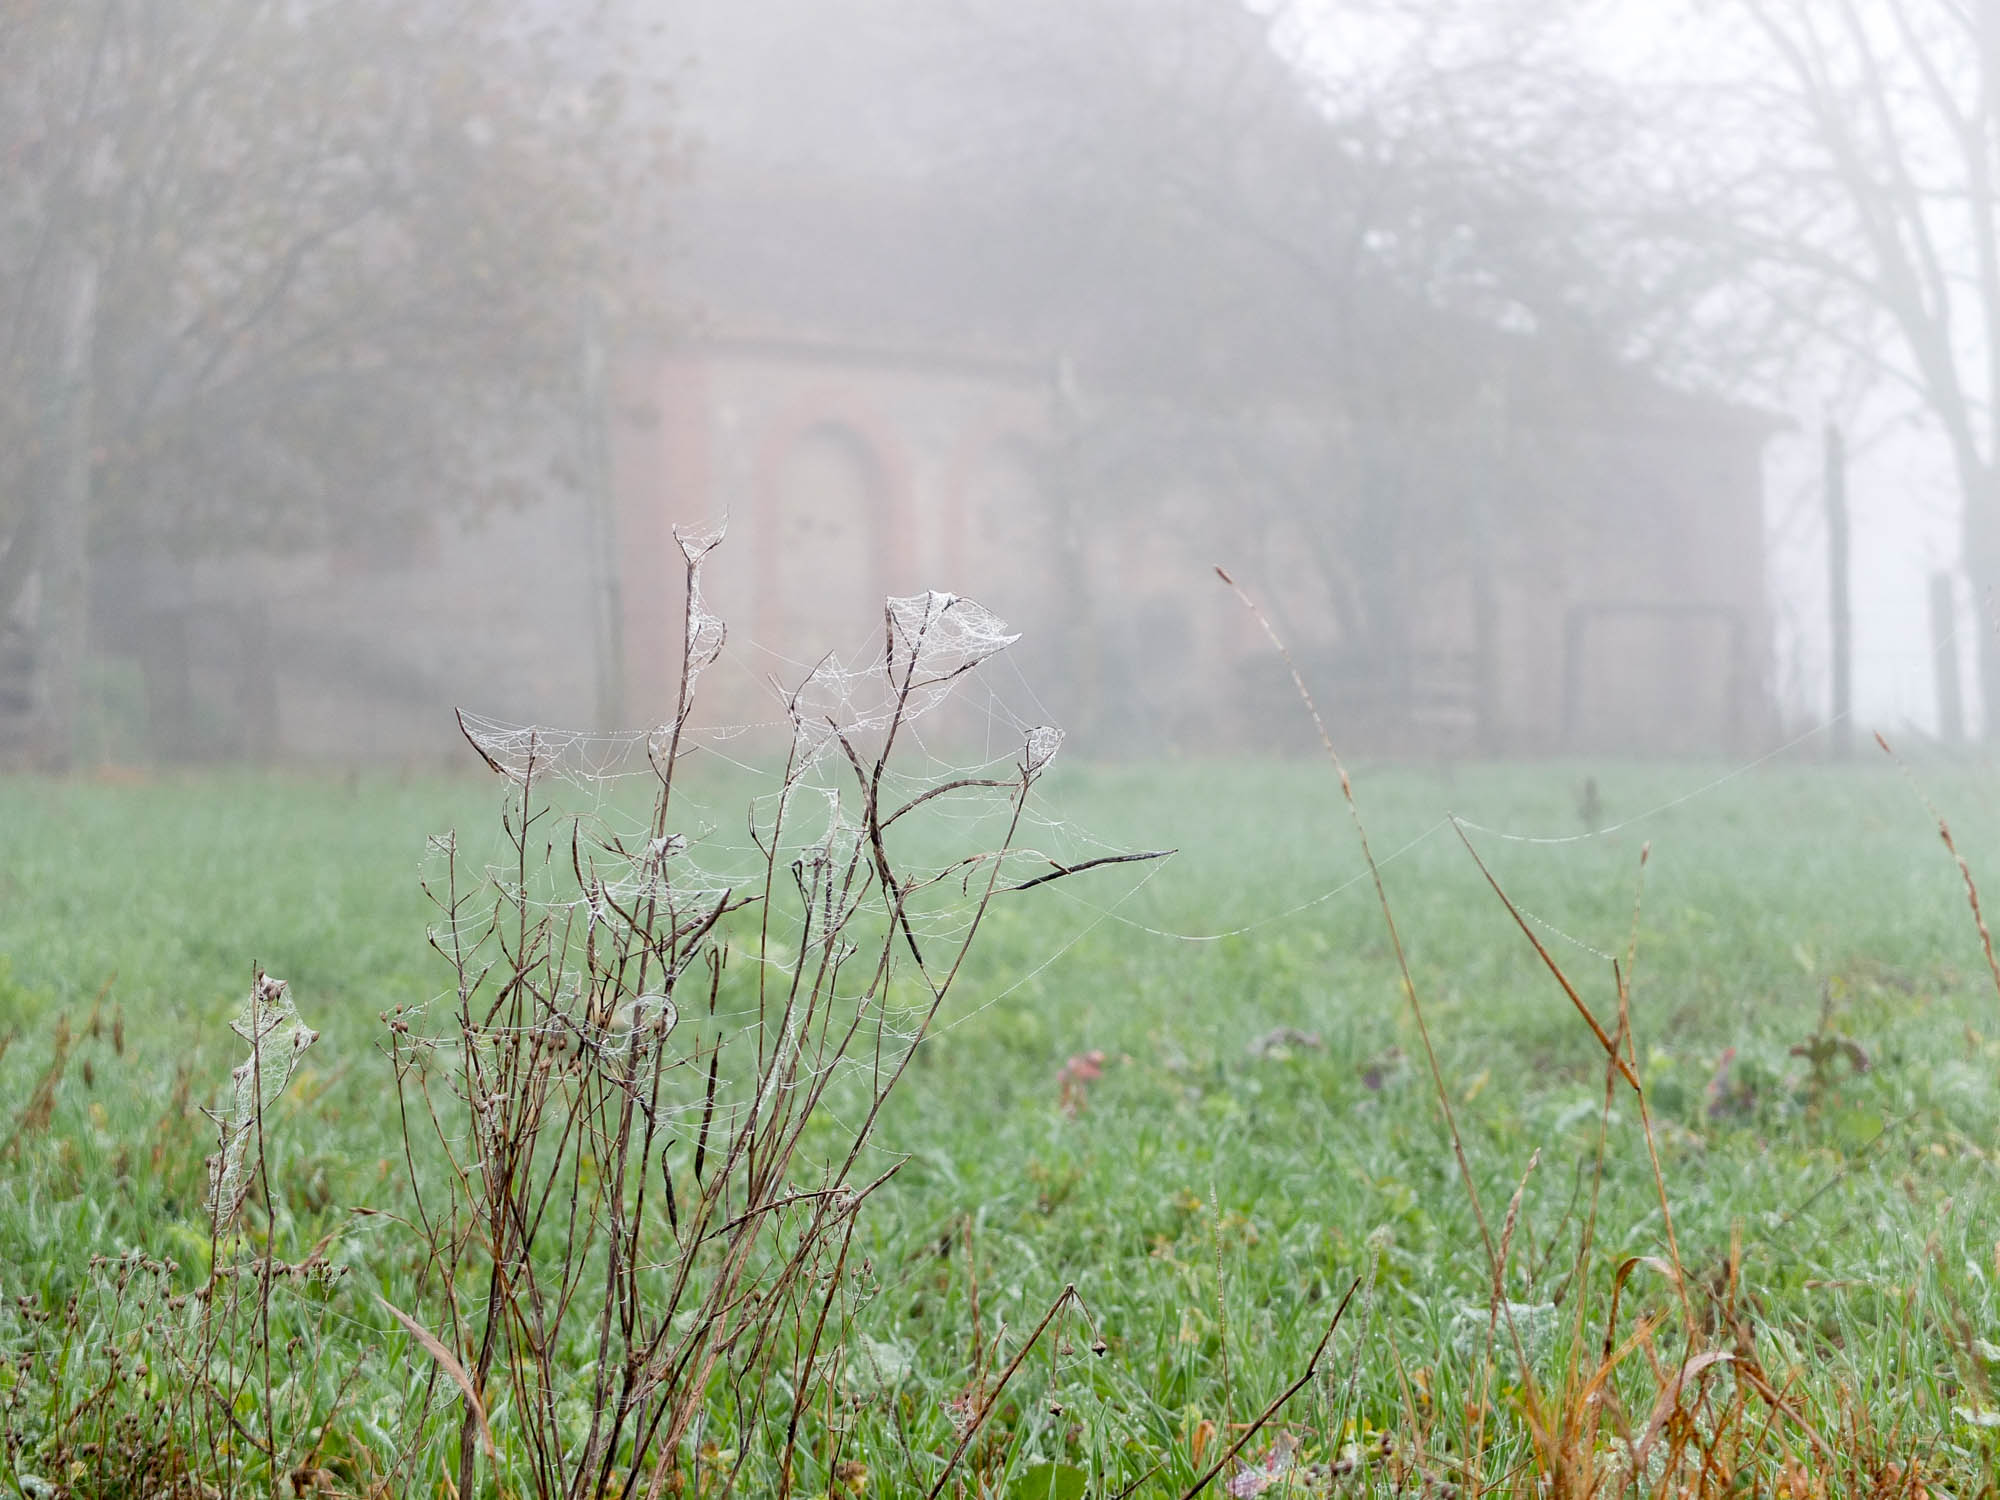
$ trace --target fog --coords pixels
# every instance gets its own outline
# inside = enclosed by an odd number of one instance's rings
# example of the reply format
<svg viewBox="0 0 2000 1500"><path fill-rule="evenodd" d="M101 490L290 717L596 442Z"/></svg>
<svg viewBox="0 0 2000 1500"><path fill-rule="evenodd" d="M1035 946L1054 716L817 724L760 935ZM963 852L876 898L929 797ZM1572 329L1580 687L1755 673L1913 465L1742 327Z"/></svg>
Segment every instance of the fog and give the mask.
<svg viewBox="0 0 2000 1500"><path fill-rule="evenodd" d="M672 716L685 614L683 536L725 531L703 586L730 639L702 691L710 723L758 725L828 653L857 668L882 648L882 599L934 589L976 598L1022 637L985 675L995 715L1062 724L1084 757L1296 753L1316 743L1265 631L1213 572L1226 566L1286 643L1344 749L1391 758L1826 755L1830 717L1921 739L1977 736L2000 674L1989 588L1999 581L2000 7L1929 0L1541 3L1518 0L572 0L77 3L0 11L0 760L50 767L216 760L411 765L462 751L452 710L584 728L640 727ZM1826 430L1846 451L1852 685L1835 687Z"/></svg>

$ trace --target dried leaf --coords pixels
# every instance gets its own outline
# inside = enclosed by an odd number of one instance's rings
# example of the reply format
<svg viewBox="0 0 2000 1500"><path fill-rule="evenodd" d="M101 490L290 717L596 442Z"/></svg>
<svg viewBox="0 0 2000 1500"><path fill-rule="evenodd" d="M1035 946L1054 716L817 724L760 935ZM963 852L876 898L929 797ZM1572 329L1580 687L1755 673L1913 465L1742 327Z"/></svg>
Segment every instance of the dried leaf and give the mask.
<svg viewBox="0 0 2000 1500"><path fill-rule="evenodd" d="M483 1447L489 1457L497 1457L497 1451L481 1400L462 1364L446 1346L409 1316L377 1294L377 1299L438 1363L447 1375L461 1390L475 1419Z"/></svg>

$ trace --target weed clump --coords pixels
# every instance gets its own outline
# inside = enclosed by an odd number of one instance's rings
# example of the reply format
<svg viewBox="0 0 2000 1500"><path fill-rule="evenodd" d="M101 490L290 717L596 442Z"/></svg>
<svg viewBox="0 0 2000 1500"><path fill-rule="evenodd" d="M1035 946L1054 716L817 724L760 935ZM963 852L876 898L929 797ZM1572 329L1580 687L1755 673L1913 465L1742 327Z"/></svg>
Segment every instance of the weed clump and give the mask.
<svg viewBox="0 0 2000 1500"><path fill-rule="evenodd" d="M775 793L750 804L748 861L711 857L681 791L699 679L725 640L702 595L702 564L718 536L682 536L686 606L675 712L653 732L605 741L460 717L466 740L506 788L498 861L471 859L454 832L435 839L433 947L449 967L446 995L381 1016L402 1154L401 1204L362 1212L402 1242L403 1276L363 1292L328 1238L288 1263L277 1250L292 1221L274 1186L267 1118L315 1034L300 1020L286 984L259 973L235 1029L250 1055L233 1073L208 1167L206 1264L186 1292L179 1264L138 1254L92 1263L83 1289L57 1307L33 1309L24 1388L47 1399L7 1431L15 1483L70 1494L504 1493L543 1497L857 1493L867 1480L844 1435L867 1343L852 1336L861 1209L902 1164L874 1144L883 1109L933 1030L994 901L1133 855L1061 863L1016 844L1029 798L1062 741L1043 725L977 775L906 776L921 720L1013 635L972 600L934 593L886 601L878 662L855 674L828 659L783 699L788 741ZM45 1130L72 1043L66 1026L16 1133ZM606 749L640 759L652 794L635 820L619 802ZM950 1472L998 1402L1005 1374L971 1403ZM329 1338L332 1319L374 1326L373 1341ZM1073 1291L1051 1309L1044 1328L1070 1315Z"/></svg>
<svg viewBox="0 0 2000 1500"><path fill-rule="evenodd" d="M700 577L708 539L685 539L687 599L678 715L642 745L655 784L651 812L634 836L556 816L548 790L565 785L560 744L465 724L481 760L510 783L502 865L470 873L455 840L443 840L434 941L455 979L440 1025L388 1017L399 1108L441 1173L410 1160L429 1332L413 1312L397 1314L464 1397L454 1481L470 1494L482 1457L535 1496L668 1493L715 1484L782 1496L801 1486L824 1494L848 1459L814 1407L838 1403L853 1352L843 1341L859 1211L898 1166L870 1152L880 1112L925 1041L996 896L1040 882L1013 845L1027 799L1060 737L1035 728L1004 772L903 790L895 768L921 717L1010 636L973 602L939 593L888 601L873 708L858 711L822 669L785 701L791 739L776 794L753 806L749 831L760 858L730 879L680 827L676 797L696 679L722 645L721 625L703 612ZM981 800L996 842L922 862L922 816ZM497 1452L491 1413L506 1409L510 1453Z"/></svg>

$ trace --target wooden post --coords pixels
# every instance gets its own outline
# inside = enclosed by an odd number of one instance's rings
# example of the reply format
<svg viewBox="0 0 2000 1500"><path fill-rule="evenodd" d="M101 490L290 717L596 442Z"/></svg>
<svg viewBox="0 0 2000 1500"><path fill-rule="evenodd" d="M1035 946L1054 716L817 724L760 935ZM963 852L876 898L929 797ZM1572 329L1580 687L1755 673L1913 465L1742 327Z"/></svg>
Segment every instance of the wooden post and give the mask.
<svg viewBox="0 0 2000 1500"><path fill-rule="evenodd" d="M1938 736L1945 744L1958 744L1965 738L1957 634L1954 579L1949 571L1935 573L1930 582L1930 623L1938 712Z"/></svg>
<svg viewBox="0 0 2000 1500"><path fill-rule="evenodd" d="M1832 696L1829 742L1832 755L1843 760L1852 750L1851 649L1851 606L1849 588L1849 520L1846 496L1844 443L1838 426L1828 422L1825 431L1824 481L1829 579Z"/></svg>

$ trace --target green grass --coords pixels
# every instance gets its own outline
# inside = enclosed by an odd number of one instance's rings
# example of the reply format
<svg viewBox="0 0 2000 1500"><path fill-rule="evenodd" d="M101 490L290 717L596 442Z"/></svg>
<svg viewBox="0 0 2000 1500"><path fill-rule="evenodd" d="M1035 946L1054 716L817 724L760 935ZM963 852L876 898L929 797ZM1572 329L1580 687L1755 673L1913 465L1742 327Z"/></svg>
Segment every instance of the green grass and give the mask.
<svg viewBox="0 0 2000 1500"><path fill-rule="evenodd" d="M1383 923L1336 783L1312 764L1180 764L1066 769L1046 782L1041 809L1115 846L1178 849L1171 862L1105 870L1002 900L946 1019L884 1118L880 1145L911 1160L865 1213L851 1347L865 1350L839 1419L880 1494L901 1494L946 1433L941 1405L966 1389L976 1360L1003 1363L1065 1284L1075 1283L1109 1349L1093 1360L1080 1324L1028 1357L976 1458L996 1492L1059 1494L1075 1469L1114 1490L1164 1461L1138 1494L1178 1494L1199 1474L1190 1449L1203 1422L1247 1422L1302 1369L1337 1299L1358 1276L1375 1283L1353 1409L1333 1400L1333 1421L1400 1433L1457 1431L1443 1416L1473 1390L1490 1297L1488 1261L1455 1167ZM1442 817L1537 835L1579 835L1576 788L1594 773L1614 832L1552 845L1469 834L1607 1028L1617 1016L1609 953L1625 953L1642 843L1650 841L1632 1012L1682 1255L1691 1274L1721 1280L1736 1239L1763 1364L1831 1434L1847 1399L1942 1492L1968 1493L1999 1457L1986 1353L2000 1342L2000 1013L1958 875L1919 799L1893 767L1767 767L1713 785L1718 769L1615 766L1359 771L1355 785L1494 1232L1533 1150L1507 1295L1530 1308L1563 1291L1589 1199L1605 1058ZM257 962L285 979L320 1040L271 1124L276 1253L296 1256L326 1235L353 1282L327 1328L372 1361L340 1420L364 1449L421 1368L360 1288L401 1296L414 1269L392 1223L350 1209L409 1210L378 1015L444 988L417 879L428 832L491 829L498 800L490 780L212 775L127 784L0 780L1 1134L9 1134L50 1061L57 1016L79 1032L46 1131L22 1133L0 1164L0 1296L58 1306L90 1285L90 1258L139 1248L180 1261L183 1291L206 1256L201 1161L213 1137L191 1105L216 1101L238 1051L226 1028ZM1665 1250L1659 1204L1629 1093L1615 1102L1586 1317L1597 1342L1611 1266ZM1919 774L2000 903L2000 809L1988 771L1938 766ZM1872 1066L1812 1068L1790 1050L1813 1035L1823 1009ZM1510 1363L1502 1361L1495 1475L1524 1450ZM1059 1107L1058 1069L1091 1049L1107 1059L1074 1118ZM1330 1397L1321 1380L1286 1409L1311 1451L1324 1447ZM1668 1286L1639 1274L1623 1319L1675 1305ZM1321 1039L1253 1058L1252 1041L1286 1025ZM1530 1338L1544 1379L1559 1378L1567 1337ZM0 1310L0 1345L25 1348L29 1325ZM724 809L745 783L716 776L705 790ZM1359 1313L1334 1346L1343 1379Z"/></svg>

